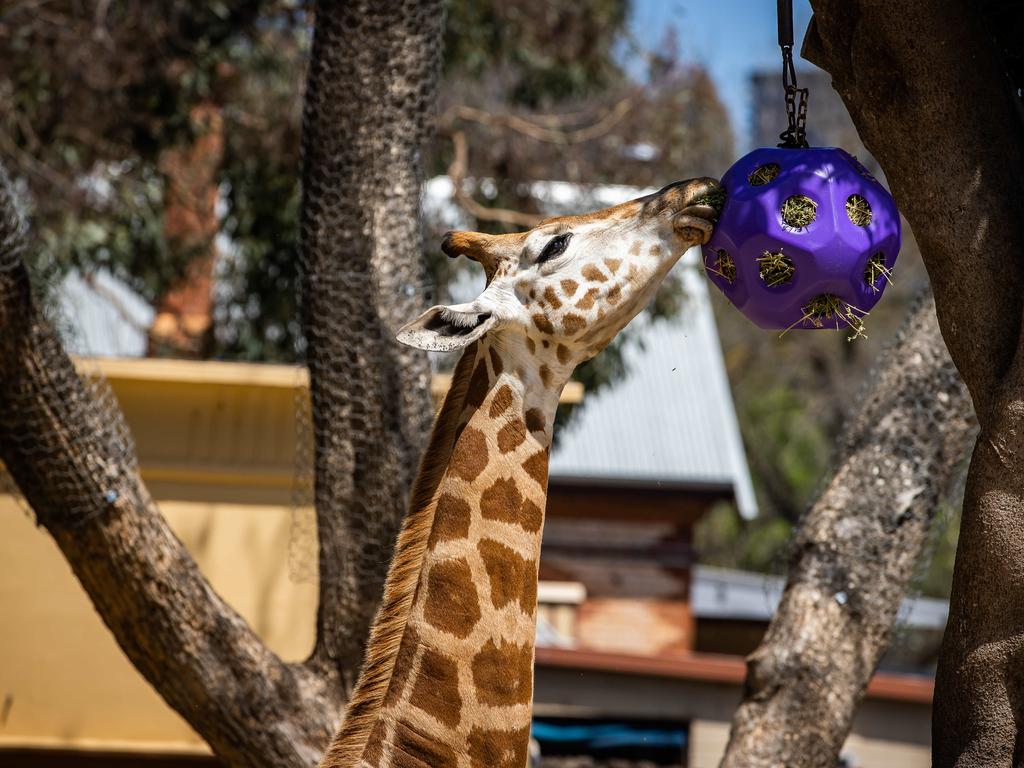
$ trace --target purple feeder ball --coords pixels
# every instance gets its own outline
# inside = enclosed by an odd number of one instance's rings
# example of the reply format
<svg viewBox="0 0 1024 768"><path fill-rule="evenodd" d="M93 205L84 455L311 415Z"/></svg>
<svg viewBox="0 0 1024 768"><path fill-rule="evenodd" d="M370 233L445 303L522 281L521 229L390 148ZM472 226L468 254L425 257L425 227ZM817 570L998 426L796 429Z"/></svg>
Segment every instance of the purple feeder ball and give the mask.
<svg viewBox="0 0 1024 768"><path fill-rule="evenodd" d="M875 306L887 284L901 246L901 223L896 205L888 191L851 155L838 148L760 148L735 163L721 179L727 198L712 237L702 250L708 277L742 313L757 325L768 329L857 327L857 320ZM820 307L829 305L842 307L842 312L831 314Z"/></svg>

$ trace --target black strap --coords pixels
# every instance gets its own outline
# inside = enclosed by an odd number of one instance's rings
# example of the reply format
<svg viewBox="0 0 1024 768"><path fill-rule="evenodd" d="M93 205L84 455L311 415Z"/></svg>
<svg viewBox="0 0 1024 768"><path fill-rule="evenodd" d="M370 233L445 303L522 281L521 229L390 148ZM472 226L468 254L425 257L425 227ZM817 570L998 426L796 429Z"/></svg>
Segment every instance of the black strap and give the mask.
<svg viewBox="0 0 1024 768"><path fill-rule="evenodd" d="M806 121L808 89L798 87L796 72L792 56L793 42L793 25L792 0L777 0L778 18L778 41L782 51L784 92L788 123L787 129L780 136L780 147L793 148L809 147L806 137Z"/></svg>

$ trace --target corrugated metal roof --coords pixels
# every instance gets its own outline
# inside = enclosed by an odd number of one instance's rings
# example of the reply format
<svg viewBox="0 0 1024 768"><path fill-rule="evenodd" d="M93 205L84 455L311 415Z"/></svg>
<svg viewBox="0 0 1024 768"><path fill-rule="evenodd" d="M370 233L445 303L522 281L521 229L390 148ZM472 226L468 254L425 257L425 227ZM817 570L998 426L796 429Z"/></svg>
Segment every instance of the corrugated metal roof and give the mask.
<svg viewBox="0 0 1024 768"><path fill-rule="evenodd" d="M61 312L64 316L59 323L65 344L70 354L107 357L136 357L145 355L147 347L147 329L153 321L154 309L130 288L105 270L99 270L87 282L76 270L69 273L58 288Z"/></svg>

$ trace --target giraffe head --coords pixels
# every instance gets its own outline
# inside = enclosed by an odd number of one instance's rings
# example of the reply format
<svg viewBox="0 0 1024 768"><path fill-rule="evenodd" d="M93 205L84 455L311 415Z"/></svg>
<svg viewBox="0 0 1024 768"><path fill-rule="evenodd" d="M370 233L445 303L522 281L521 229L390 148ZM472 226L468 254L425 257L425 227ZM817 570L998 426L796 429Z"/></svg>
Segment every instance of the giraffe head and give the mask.
<svg viewBox="0 0 1024 768"><path fill-rule="evenodd" d="M533 357L550 357L550 369L561 369L566 378L575 366L599 352L650 301L662 280L688 247L705 243L712 233L715 209L694 202L718 186L713 179L699 179L672 184L651 195L589 214L548 219L527 232L497 235L469 232L448 232L441 248L450 257L465 256L483 265L487 279L486 288L472 303L433 307L399 331L398 340L423 349L445 351L460 349L485 336L510 353L522 347Z"/></svg>

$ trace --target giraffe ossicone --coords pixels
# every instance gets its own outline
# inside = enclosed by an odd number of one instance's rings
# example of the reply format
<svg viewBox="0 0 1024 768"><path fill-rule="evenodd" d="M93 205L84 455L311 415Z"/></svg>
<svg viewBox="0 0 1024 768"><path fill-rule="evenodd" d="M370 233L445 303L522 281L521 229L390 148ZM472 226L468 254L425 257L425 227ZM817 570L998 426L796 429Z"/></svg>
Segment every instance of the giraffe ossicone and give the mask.
<svg viewBox="0 0 1024 768"><path fill-rule="evenodd" d="M528 232L500 235L456 231L445 236L442 248L450 256L465 256L482 264L488 280L484 291L471 303L431 308L398 332L399 341L428 350L464 350L422 461L358 681L339 732L321 763L322 768L523 768L527 760L531 712L538 571L552 425L560 394L575 366L596 354L652 299L661 281L687 248L705 243L712 233L715 209L693 202L718 186L711 178L675 183L652 195L587 215L549 219Z"/></svg>

